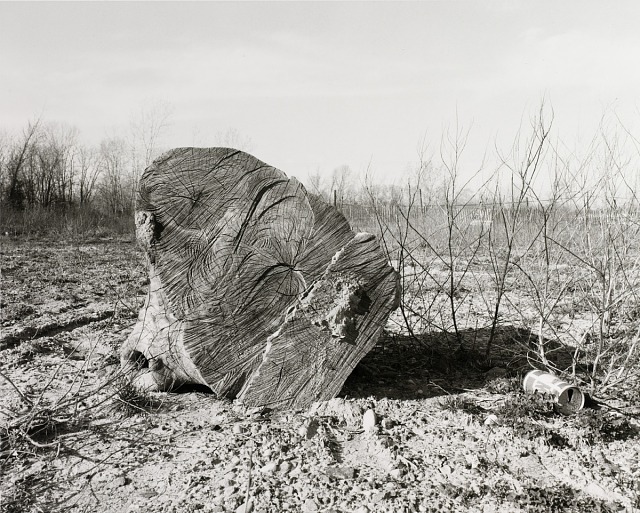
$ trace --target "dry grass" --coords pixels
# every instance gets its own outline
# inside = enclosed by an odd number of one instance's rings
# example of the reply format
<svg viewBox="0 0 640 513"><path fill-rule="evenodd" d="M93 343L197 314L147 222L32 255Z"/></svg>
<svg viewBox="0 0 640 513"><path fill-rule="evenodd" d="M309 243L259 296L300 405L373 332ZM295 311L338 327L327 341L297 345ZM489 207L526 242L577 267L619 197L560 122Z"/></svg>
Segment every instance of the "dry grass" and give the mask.
<svg viewBox="0 0 640 513"><path fill-rule="evenodd" d="M49 207L33 206L23 209L13 209L3 205L0 210L0 235L13 237L22 236L50 237L70 239L81 239L107 237L126 237L133 238L135 232L132 212L125 212L118 214L108 214L90 206L81 206Z"/></svg>

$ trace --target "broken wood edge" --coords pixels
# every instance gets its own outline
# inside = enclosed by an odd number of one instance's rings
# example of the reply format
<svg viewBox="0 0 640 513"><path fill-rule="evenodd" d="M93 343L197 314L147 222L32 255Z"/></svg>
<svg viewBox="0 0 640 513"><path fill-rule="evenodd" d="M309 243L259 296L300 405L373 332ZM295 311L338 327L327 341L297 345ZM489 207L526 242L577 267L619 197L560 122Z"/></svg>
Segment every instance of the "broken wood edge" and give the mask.
<svg viewBox="0 0 640 513"><path fill-rule="evenodd" d="M279 329L267 338L261 362L237 395L237 400L248 407L267 407L275 409L306 408L315 401L331 399L336 396L355 367L377 342L390 313L397 308L400 300L400 289L397 273L387 262L374 235L366 233L358 233L343 247L337 251L320 279L315 282L298 302L289 308ZM353 341L345 340L348 336L331 326L332 319L328 319L326 329L304 309L306 305L314 302L314 289L329 283L333 284L343 271L336 269L345 257L345 253L358 250L359 244L365 244L372 255L366 263L373 271L368 282L354 281L354 285L364 290L365 296L372 292L375 301L363 312L358 312L359 305L347 304L346 309L353 308L354 312L347 312L348 322L359 313L362 321ZM296 360L283 358L279 364L270 359L274 345L277 351L288 345L287 337L294 341L301 328L310 333L309 339L315 341L315 352L311 356L308 366L318 370L317 374L305 373L306 365L299 365L291 370L287 364ZM324 366L334 353L344 353L342 365L331 373ZM273 368L280 365L279 377L275 384L260 383L263 369L272 374ZM292 352L298 351L297 356L303 359L312 352L302 345L293 343ZM293 389L294 393L286 394L279 392L281 383L291 377L292 383L285 384L285 389ZM326 318L335 314L338 299L324 313ZM339 344L349 344L350 348L346 350ZM384 324L373 324L384 318Z"/></svg>

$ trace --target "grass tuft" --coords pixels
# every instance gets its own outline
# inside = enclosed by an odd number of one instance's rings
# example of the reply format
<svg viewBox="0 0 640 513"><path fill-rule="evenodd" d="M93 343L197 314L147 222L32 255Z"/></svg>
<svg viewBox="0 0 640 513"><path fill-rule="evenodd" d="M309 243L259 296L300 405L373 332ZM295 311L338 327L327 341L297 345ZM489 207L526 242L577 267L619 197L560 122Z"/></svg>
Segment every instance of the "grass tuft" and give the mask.
<svg viewBox="0 0 640 513"><path fill-rule="evenodd" d="M472 415L479 415L485 412L475 401L466 397L459 395L451 395L438 402L441 409L452 412L456 412L460 411Z"/></svg>
<svg viewBox="0 0 640 513"><path fill-rule="evenodd" d="M125 416L131 416L141 414L157 413L163 405L163 401L154 396L153 393L141 390L135 387L131 381L127 377L123 376L117 381L117 390L114 403L115 409Z"/></svg>
<svg viewBox="0 0 640 513"><path fill-rule="evenodd" d="M604 410L584 409L577 413L575 417L576 426L583 429L581 436L588 444L617 441L623 441L628 439L637 437L639 434L638 428L629 422L628 418L624 416L603 411Z"/></svg>
<svg viewBox="0 0 640 513"><path fill-rule="evenodd" d="M505 401L495 412L502 420L503 425L511 427L516 435L525 440L541 439L543 443L549 446L560 448L570 446L569 440L562 434L545 424L545 420L555 415L554 401L550 396L543 394L526 394L522 392L516 395L509 396Z"/></svg>

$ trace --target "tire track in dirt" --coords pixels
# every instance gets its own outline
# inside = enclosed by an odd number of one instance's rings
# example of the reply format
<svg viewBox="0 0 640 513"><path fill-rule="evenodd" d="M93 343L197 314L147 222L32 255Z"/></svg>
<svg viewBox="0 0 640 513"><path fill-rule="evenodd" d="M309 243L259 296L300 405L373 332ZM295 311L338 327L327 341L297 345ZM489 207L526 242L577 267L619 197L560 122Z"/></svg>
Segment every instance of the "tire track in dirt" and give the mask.
<svg viewBox="0 0 640 513"><path fill-rule="evenodd" d="M113 309L106 309L106 310L87 312L77 316L61 321L55 321L43 324L39 326L25 326L5 335L0 335L0 351L13 348L23 341L36 339L48 336L54 336L60 333L73 330L80 327L112 317L115 313Z"/></svg>

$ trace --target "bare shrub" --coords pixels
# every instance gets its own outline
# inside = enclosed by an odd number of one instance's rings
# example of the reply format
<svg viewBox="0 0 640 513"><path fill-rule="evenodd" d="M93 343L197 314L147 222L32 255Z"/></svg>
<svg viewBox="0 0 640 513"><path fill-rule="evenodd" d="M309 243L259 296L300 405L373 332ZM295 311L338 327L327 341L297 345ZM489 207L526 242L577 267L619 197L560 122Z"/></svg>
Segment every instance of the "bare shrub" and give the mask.
<svg viewBox="0 0 640 513"><path fill-rule="evenodd" d="M637 293L640 277L640 208L636 162L640 152L640 143L622 126L622 136L603 126L582 159L564 149L561 142L551 139L552 123L545 120L547 109L543 104L526 135L519 132L507 156L500 155L498 171L487 180L461 180L460 159L469 133L459 130L442 140L438 196L422 192L435 182L433 162L421 153L418 167L403 189L402 203L390 204L379 201L376 186L369 180L365 186L369 200L370 223L360 218L358 223L376 231L385 245L387 255L400 274L402 286L401 315L404 329L416 340L431 329L451 333L456 344L461 344L463 329L489 328L484 357L489 358L501 325L514 325L533 334L520 348L534 365L588 383L592 393L604 393L640 376L640 301ZM472 311L478 300L484 305L484 316Z"/></svg>

